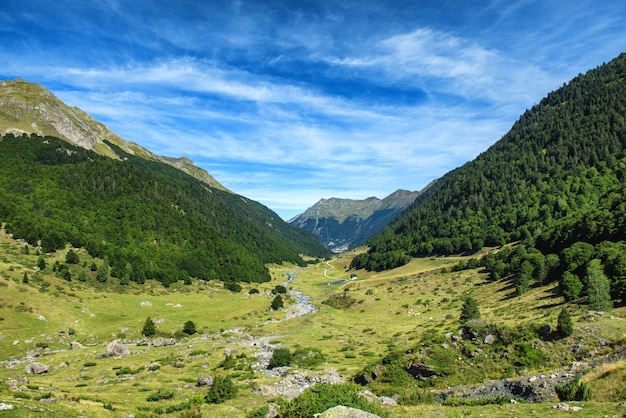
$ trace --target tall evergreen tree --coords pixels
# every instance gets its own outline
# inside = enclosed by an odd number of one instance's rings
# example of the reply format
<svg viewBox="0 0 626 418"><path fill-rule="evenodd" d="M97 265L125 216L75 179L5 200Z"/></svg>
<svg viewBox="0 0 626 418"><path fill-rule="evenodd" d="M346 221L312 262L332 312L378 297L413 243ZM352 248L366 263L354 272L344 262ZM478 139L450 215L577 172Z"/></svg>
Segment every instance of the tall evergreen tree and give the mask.
<svg viewBox="0 0 626 418"><path fill-rule="evenodd" d="M573 334L574 329L573 328L573 323L570 314L565 306L561 311L558 317L557 330L558 334L562 337L567 337Z"/></svg>
<svg viewBox="0 0 626 418"><path fill-rule="evenodd" d="M480 313L478 303L476 299L471 296L466 296L461 309L460 320L463 324L473 319L480 319Z"/></svg>
<svg viewBox="0 0 626 418"><path fill-rule="evenodd" d="M612 308L612 303L610 293L610 281L604 273L602 264L599 259L594 259L589 262L586 270L587 288L588 300L589 308L598 311L610 311Z"/></svg>
<svg viewBox="0 0 626 418"><path fill-rule="evenodd" d="M152 319L148 317L145 322L142 331L142 335L146 337L148 337L152 336L156 334L156 328L155 324Z"/></svg>

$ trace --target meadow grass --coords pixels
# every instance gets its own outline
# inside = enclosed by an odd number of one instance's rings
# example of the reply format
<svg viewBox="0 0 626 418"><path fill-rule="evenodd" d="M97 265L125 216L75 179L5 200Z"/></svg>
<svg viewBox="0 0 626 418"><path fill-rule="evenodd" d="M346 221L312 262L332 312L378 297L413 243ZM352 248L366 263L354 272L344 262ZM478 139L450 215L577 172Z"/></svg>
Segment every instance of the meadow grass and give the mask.
<svg viewBox="0 0 626 418"><path fill-rule="evenodd" d="M270 265L271 283L244 285L241 293L231 293L218 282L193 281L191 285L178 283L166 288L155 282L120 287L114 279L105 285L61 280L48 269L39 273L35 268L38 254L23 254L23 245L2 234L0 238L0 391L0 398L12 401L17 408L14 416L26 416L24 406L29 406L45 416L122 416L130 412L138 416L153 416L196 403L204 416L239 417L269 402L258 390L263 385L271 386L279 380L250 368L258 349L251 344L242 345L237 328L254 337L265 337L291 350L312 346L323 352L327 362L314 367L314 371L334 370L348 380L369 364L376 364L391 351L416 347L426 331L458 333L461 298L470 293L477 299L485 322L513 326L523 323L555 323L563 301L554 285L533 287L521 297L512 297L510 284L505 281L492 282L479 270L449 272L459 257L413 259L408 265L386 272L349 271L348 267L355 252L304 268L290 265ZM557 416L551 404L467 407L399 406L391 409L392 416L422 416L441 412L446 416L525 416L530 415ZM623 363L588 378L600 403L587 403L580 416L600 416L626 412L612 401L625 390L609 382L626 378ZM281 322L267 322L283 319L286 311L271 311L272 288L287 281L289 272L296 272L298 278L288 287L311 297L317 313ZM583 306L569 306L578 328L586 330L586 338L604 338L610 342L624 338L624 308L615 309L612 315L588 320ZM157 320L158 336L177 336L176 346L130 345L131 355L99 358L111 340L141 340L141 330L147 317ZM202 403L207 390L194 384L200 375L232 375L240 390L237 398L215 406ZM14 380L24 378L25 355L38 353L38 360L52 367L47 375L28 375L28 382ZM352 306L339 310L323 303L337 294L354 299ZM219 367L228 351L240 356L231 370ZM191 336L180 335L184 322L193 320L199 333ZM64 252L44 256L49 266L64 257ZM158 391L174 394L171 399L147 400ZM51 407L41 403L40 398L49 394L58 400ZM355 272L359 278L337 285L327 283L348 278ZM80 341L85 348L68 351L70 341ZM81 263L91 264L92 258L80 251ZM505 365L493 364L494 374L500 373ZM260 292L252 296L248 292L252 287ZM30 282L21 283L25 271ZM81 266L71 266L76 274Z"/></svg>

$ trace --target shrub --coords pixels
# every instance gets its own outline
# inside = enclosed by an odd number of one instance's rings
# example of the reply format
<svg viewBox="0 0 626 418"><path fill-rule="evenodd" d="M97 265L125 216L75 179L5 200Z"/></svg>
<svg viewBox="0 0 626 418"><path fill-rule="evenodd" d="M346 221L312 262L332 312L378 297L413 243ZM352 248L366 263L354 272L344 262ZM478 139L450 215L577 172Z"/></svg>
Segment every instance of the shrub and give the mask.
<svg viewBox="0 0 626 418"><path fill-rule="evenodd" d="M336 309L348 309L358 301L348 295L346 291L342 294L338 295L333 295L326 300L321 303L331 306Z"/></svg>
<svg viewBox="0 0 626 418"><path fill-rule="evenodd" d="M174 397L174 392L172 391L166 391L159 389L158 391L154 393L149 395L146 400L149 402L153 402L157 401L170 399Z"/></svg>
<svg viewBox="0 0 626 418"><path fill-rule="evenodd" d="M555 388L557 395L561 401L589 401L592 396L592 391L590 386L580 380L580 376L577 376L575 380L568 384L564 385L556 385Z"/></svg>
<svg viewBox="0 0 626 418"><path fill-rule="evenodd" d="M67 264L79 264L79 257L76 252L75 252L71 249L67 252L66 256L66 260L65 260Z"/></svg>
<svg viewBox="0 0 626 418"><path fill-rule="evenodd" d="M272 292L274 294L286 294L287 292L287 290L285 286L281 285L276 285Z"/></svg>
<svg viewBox="0 0 626 418"><path fill-rule="evenodd" d="M248 293L251 295L254 294L258 294L260 293L258 289L254 288L253 288L251 289L250 289Z"/></svg>
<svg viewBox="0 0 626 418"><path fill-rule="evenodd" d="M235 398L237 394L237 387L229 376L215 376L214 378L213 385L209 389L205 398L206 403L213 404L222 403L227 400Z"/></svg>
<svg viewBox="0 0 626 418"><path fill-rule="evenodd" d="M328 409L337 405L342 405L358 409L375 414L384 418L388 417L388 413L379 406L369 401L360 395L359 392L363 388L353 383L337 384L320 383L312 387L308 388L297 397L285 405L281 409L281 418L311 417Z"/></svg>
<svg viewBox="0 0 626 418"><path fill-rule="evenodd" d="M240 284L236 282L232 281L226 281L228 282L224 282L224 287L234 293L242 292L241 291L242 289Z"/></svg>
<svg viewBox="0 0 626 418"><path fill-rule="evenodd" d="M308 368L312 368L325 362L326 358L319 348L313 348L306 347L297 350L293 353L292 358L293 363L294 363L301 367Z"/></svg>
<svg viewBox="0 0 626 418"><path fill-rule="evenodd" d="M196 329L195 323L192 321L187 321L184 325L183 330L182 330L185 334L192 335L196 333L197 332Z"/></svg>
<svg viewBox="0 0 626 418"><path fill-rule="evenodd" d="M286 348L277 348L273 353L268 366L270 369L278 367L289 366L292 361L292 355L290 351Z"/></svg>
<svg viewBox="0 0 626 418"><path fill-rule="evenodd" d="M272 299L271 307L273 310L277 310L283 307L284 305L282 297L280 295L276 295L278 296L275 296L273 300Z"/></svg>

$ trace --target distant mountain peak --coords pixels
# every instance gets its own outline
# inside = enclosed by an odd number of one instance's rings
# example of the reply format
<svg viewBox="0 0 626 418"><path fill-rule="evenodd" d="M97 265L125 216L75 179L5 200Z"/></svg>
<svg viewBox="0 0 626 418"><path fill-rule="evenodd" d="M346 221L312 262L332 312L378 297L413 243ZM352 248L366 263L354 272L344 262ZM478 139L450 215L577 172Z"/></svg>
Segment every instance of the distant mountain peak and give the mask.
<svg viewBox="0 0 626 418"><path fill-rule="evenodd" d="M386 225L401 211L412 203L421 192L398 190L383 199L371 197L361 200L338 198L322 198L303 213L287 221L291 224L313 232L320 240L323 245L332 250L338 252L342 251L362 243Z"/></svg>
<svg viewBox="0 0 626 418"><path fill-rule="evenodd" d="M41 136L54 136L86 149L93 150L99 154L118 159L118 156L105 141L112 143L128 153L145 159L160 161L175 167L205 183L214 188L229 191L206 171L194 165L188 157L175 158L159 156L135 143L125 140L119 135L111 131L103 124L95 120L87 113L76 107L69 106L56 97L53 93L38 84L29 82L22 79L0 81L0 134L11 133L15 134L30 133L35 133Z"/></svg>

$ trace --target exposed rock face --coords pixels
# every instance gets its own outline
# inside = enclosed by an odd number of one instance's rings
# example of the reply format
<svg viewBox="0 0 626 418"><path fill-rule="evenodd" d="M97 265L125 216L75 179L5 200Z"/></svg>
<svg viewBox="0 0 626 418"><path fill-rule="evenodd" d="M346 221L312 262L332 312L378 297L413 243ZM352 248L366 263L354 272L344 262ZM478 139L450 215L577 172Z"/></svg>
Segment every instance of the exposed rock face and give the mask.
<svg viewBox="0 0 626 418"><path fill-rule="evenodd" d="M374 197L363 200L342 199L338 198L322 199L301 214L288 221L292 225L311 231L318 237L323 245L334 251L339 252L355 246L365 241L389 223L394 216L414 202L421 192L398 190L382 200Z"/></svg>
<svg viewBox="0 0 626 418"><path fill-rule="evenodd" d="M374 414L357 409L344 406L336 406L316 415L317 418L380 418L379 416Z"/></svg>
<svg viewBox="0 0 626 418"><path fill-rule="evenodd" d="M555 390L555 385L562 385L570 383L575 378L574 373L564 372L547 375L533 376L514 379L509 379L486 382L481 384L456 387L441 391L435 392L435 397L439 402L448 397L452 397L466 399L508 397L512 399L517 398L523 398L525 401L533 403L558 401L558 397Z"/></svg>
<svg viewBox="0 0 626 418"><path fill-rule="evenodd" d="M25 372L28 374L43 374L48 372L50 367L44 364L38 362L34 362L27 365Z"/></svg>

